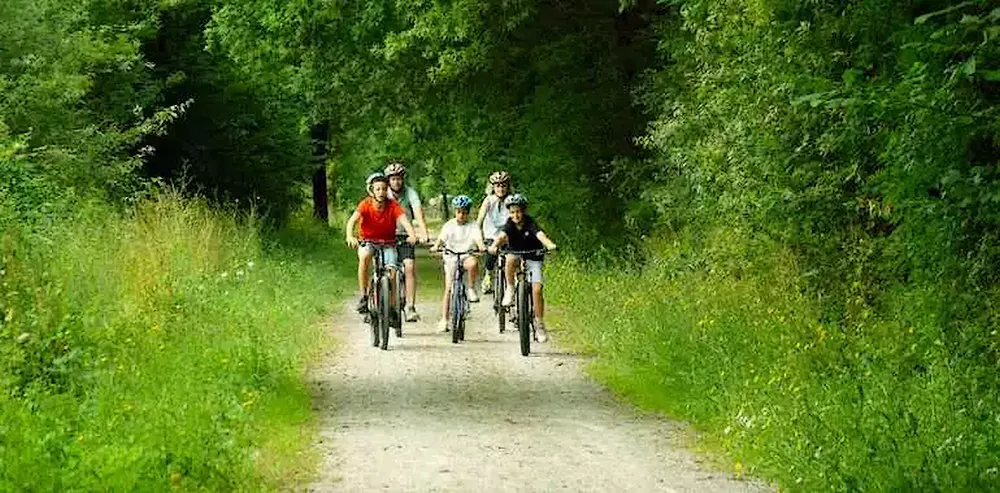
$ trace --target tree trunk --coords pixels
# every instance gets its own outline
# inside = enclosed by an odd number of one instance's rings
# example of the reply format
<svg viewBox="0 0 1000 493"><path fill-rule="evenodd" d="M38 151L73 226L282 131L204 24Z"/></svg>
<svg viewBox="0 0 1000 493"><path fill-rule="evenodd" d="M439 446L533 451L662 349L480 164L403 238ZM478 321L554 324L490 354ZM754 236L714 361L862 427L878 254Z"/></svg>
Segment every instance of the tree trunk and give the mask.
<svg viewBox="0 0 1000 493"><path fill-rule="evenodd" d="M312 125L310 132L313 146L313 161L316 166L313 176L313 193L314 217L328 222L329 216L327 185L326 162L327 156L328 122L322 122Z"/></svg>

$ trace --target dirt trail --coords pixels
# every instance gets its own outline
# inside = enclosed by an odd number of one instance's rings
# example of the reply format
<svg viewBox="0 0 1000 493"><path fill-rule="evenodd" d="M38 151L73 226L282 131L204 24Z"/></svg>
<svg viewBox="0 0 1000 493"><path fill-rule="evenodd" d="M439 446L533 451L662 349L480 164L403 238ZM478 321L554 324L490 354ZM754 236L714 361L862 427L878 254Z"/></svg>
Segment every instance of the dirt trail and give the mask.
<svg viewBox="0 0 1000 493"><path fill-rule="evenodd" d="M681 427L666 420L639 415L581 374L582 358L566 353L551 343L533 345L533 354L526 358L519 355L516 333L498 334L486 296L483 303L474 304L465 343L452 345L450 335L435 333L438 303L418 304L423 321L404 326L404 339L392 338L387 353L370 346L367 328L345 303L333 329L342 346L312 373L315 401L322 416L319 448L323 456L320 481L310 486L310 491L505 492L590 491L594 492L767 491L762 485L733 479L700 466L693 455L677 445L684 437Z"/></svg>

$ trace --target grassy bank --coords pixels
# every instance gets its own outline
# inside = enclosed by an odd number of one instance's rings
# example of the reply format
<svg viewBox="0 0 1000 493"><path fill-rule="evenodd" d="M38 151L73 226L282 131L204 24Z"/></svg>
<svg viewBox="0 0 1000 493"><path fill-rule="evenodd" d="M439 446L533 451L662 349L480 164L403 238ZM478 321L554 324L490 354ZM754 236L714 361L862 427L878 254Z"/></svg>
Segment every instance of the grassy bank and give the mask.
<svg viewBox="0 0 1000 493"><path fill-rule="evenodd" d="M710 445L727 451L733 472L759 475L795 491L994 491L1000 483L1000 399L998 395L996 346L979 347L995 320L954 330L948 316L954 301L933 286L901 286L890 292L880 304L849 327L825 321L818 301L809 297L796 280L803 278L793 256L776 245L723 233L708 243L715 246L697 256L682 240L656 247L657 254L639 273L569 264L555 265L549 270L552 303L562 305L553 322L562 329L563 341L599 356L591 372L616 392L644 408L689 421L702 431Z"/></svg>
<svg viewBox="0 0 1000 493"><path fill-rule="evenodd" d="M312 469L309 451L310 400L303 383L303 366L317 350L331 343L322 331L333 302L349 289L353 265L335 263L339 236L308 220L295 221L279 233L263 237L254 221L210 210L206 205L167 195L144 203L131 212L116 213L96 205L76 214L73 221L3 232L0 344L0 489L45 491L260 490L303 478Z"/></svg>

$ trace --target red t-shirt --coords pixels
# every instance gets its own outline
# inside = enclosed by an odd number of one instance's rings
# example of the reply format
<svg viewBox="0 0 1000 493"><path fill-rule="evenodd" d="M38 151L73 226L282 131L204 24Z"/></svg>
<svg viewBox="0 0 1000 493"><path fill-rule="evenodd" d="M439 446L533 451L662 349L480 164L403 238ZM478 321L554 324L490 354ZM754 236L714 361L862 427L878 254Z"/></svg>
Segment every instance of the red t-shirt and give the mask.
<svg viewBox="0 0 1000 493"><path fill-rule="evenodd" d="M381 210L377 208L377 203L372 197L367 197L358 204L357 209L360 215L360 235L362 240L387 241L385 242L396 241L396 220L406 213L396 201L387 198Z"/></svg>

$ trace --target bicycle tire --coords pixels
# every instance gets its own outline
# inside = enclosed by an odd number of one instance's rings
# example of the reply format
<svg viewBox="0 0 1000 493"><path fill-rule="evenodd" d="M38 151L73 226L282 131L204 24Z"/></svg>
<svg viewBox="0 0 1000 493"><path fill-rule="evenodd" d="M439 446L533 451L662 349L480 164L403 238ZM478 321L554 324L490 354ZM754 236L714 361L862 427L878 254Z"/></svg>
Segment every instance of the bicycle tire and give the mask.
<svg viewBox="0 0 1000 493"><path fill-rule="evenodd" d="M461 334L460 333L464 316L463 296L464 294L464 283L460 279L460 270L452 284L451 309L451 323L452 341L455 345L459 342Z"/></svg>
<svg viewBox="0 0 1000 493"><path fill-rule="evenodd" d="M498 270L496 278L494 280L494 306L495 313L498 317L499 334L505 333L506 327L507 308L502 305L503 293L506 283L502 271Z"/></svg>
<svg viewBox="0 0 1000 493"><path fill-rule="evenodd" d="M375 295L375 290L369 289L367 305L368 304L367 320L371 331L371 341L373 347L379 347L380 343L380 337L378 315L375 305L374 300L376 300ZM373 288L375 286L373 278L372 283Z"/></svg>
<svg viewBox="0 0 1000 493"><path fill-rule="evenodd" d="M520 347L522 356L529 356L531 341L532 337L530 323L530 284L524 281L516 283L517 322L520 339Z"/></svg>
<svg viewBox="0 0 1000 493"><path fill-rule="evenodd" d="M383 351L388 349L390 307L389 304L389 288L390 290L389 280L385 275L379 278L378 292L379 306L377 310L379 314L379 329L381 338L380 347Z"/></svg>
<svg viewBox="0 0 1000 493"><path fill-rule="evenodd" d="M405 272L399 272L396 278L397 292L396 316L397 320L397 324L395 328L395 334L397 338L402 338L402 328L405 318L405 308L406 304L405 291Z"/></svg>

